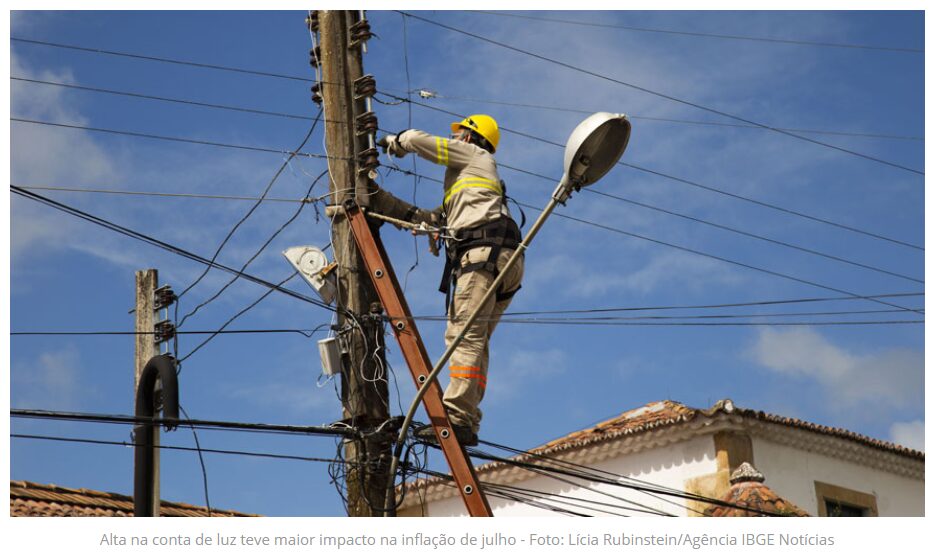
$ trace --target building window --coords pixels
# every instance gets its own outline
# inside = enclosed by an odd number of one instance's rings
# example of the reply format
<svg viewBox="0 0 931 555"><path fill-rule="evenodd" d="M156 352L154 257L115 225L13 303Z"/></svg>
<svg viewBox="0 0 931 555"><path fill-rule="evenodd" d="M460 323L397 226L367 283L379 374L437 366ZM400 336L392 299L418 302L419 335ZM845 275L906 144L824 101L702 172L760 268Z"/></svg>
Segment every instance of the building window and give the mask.
<svg viewBox="0 0 931 555"><path fill-rule="evenodd" d="M814 481L815 489L818 505L818 515L824 517L865 517L878 516L877 504L875 495L821 482Z"/></svg>

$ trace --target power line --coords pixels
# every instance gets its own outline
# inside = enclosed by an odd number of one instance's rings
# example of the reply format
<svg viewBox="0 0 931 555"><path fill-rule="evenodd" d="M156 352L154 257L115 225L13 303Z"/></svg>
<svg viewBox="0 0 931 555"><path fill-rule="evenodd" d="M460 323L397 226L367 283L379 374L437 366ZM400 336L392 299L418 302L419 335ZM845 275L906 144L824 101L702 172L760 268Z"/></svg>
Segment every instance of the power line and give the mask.
<svg viewBox="0 0 931 555"><path fill-rule="evenodd" d="M474 457L528 470L533 469L548 471L566 476L584 479L594 482L625 488L637 491L654 493L660 495L667 495L693 501L697 501L714 505L741 509L767 516L786 516L779 513L773 513L759 509L725 501L681 490L676 490L664 486L646 483L636 483L603 478L594 474L511 459L497 456L472 448L468 448L470 455Z"/></svg>
<svg viewBox="0 0 931 555"><path fill-rule="evenodd" d="M10 433L11 438L55 441L62 442L130 447L153 447L158 449L191 452L201 451L205 453L209 453L266 458L307 462L321 462L328 463L337 462L333 459L330 459L249 451L212 449L162 445L146 445L123 441L111 441L81 438L27 434L20 434Z"/></svg>
<svg viewBox="0 0 931 555"><path fill-rule="evenodd" d="M203 452L200 443L196 428L191 424L190 428L194 439L198 457L202 472L202 477L205 501L205 505L207 509L207 517L211 516L211 508L209 498L208 476L205 462L203 456ZM179 408L186 419L191 420L185 409L179 404Z"/></svg>
<svg viewBox="0 0 931 555"><path fill-rule="evenodd" d="M93 127L18 118L9 118L14 122L96 132L174 142L250 151L262 152L319 159L328 159L327 155L313 153L295 152L269 148L239 145L209 141L175 137L128 131Z"/></svg>
<svg viewBox="0 0 931 555"><path fill-rule="evenodd" d="M15 37L11 37L10 40L17 42L85 52L137 59L149 61L218 70L246 74L305 82L314 82L315 80L304 77L242 68L167 58L94 48Z"/></svg>
<svg viewBox="0 0 931 555"><path fill-rule="evenodd" d="M689 186L698 188L747 202L770 209L849 231L922 251L925 249L921 246L903 241L851 226L758 200L675 176L619 160L618 165L623 166ZM382 91L380 94L405 102L431 110L459 117L465 117L458 113L390 94ZM564 144L524 132L501 126L501 130L533 140L561 148L565 148ZM499 163L500 167L556 183L556 179L524 169Z"/></svg>
<svg viewBox="0 0 931 555"><path fill-rule="evenodd" d="M262 301L274 291L274 289L269 289L263 293L260 297L227 320L217 331L219 332L223 330L239 317L254 307ZM183 357L178 360L179 365L193 355L216 337L219 333L213 333ZM287 277L276 284L276 287L280 287L298 275L300 273L296 270Z"/></svg>
<svg viewBox="0 0 931 555"><path fill-rule="evenodd" d="M136 191L105 189L66 187L44 186L30 186L20 185L21 188L28 190L39 190L88 193L128 195L173 198L190 198L199 199L222 200L253 201L262 200L266 202L276 202L299 203L318 202L320 198L291 199L287 198L238 196L183 193L157 192L151 191Z"/></svg>
<svg viewBox="0 0 931 555"><path fill-rule="evenodd" d="M553 212L556 216L627 236L644 240L693 254L736 265L744 268L751 269L764 273L831 291L855 297L896 308L917 312L895 304L873 298L869 298L838 288L756 266L682 246L605 225L566 215L558 212ZM514 201L517 204L538 211L543 211L539 208Z"/></svg>
<svg viewBox="0 0 931 555"><path fill-rule="evenodd" d="M633 205L709 226L755 239L768 242L816 256L896 277L923 284L924 280L902 274L827 253L808 248L795 244L752 233L742 230L655 206L620 196L611 194L596 190L588 190L598 195L624 202Z"/></svg>
<svg viewBox="0 0 931 555"><path fill-rule="evenodd" d="M113 331L21 331L17 332L10 332L10 336L124 336L147 335L155 335L157 332ZM232 330L220 329L216 330L176 331L175 333L179 335L203 335L246 334L269 334L290 333L303 335L305 337L310 338L314 330L294 329L258 329ZM331 324L327 323L320 326L328 326Z"/></svg>
<svg viewBox="0 0 931 555"><path fill-rule="evenodd" d="M508 312L509 316L520 315L553 314L588 313L595 313L633 311L693 309L710 309L755 306L777 305L788 304L861 300L877 298L895 298L924 296L924 292L899 293L863 296L823 297L756 301L732 303L693 305L652 306L586 309L580 310L552 310L542 311Z"/></svg>
<svg viewBox="0 0 931 555"><path fill-rule="evenodd" d="M10 80L36 84L48 85L84 91L156 101L231 111L267 116L310 121L314 120L314 117L306 115L271 111L212 103L201 102L192 100L151 95L81 85L11 76ZM323 120L329 123L347 123L341 121Z"/></svg>
<svg viewBox="0 0 931 555"><path fill-rule="evenodd" d="M495 12L479 10L469 10L474 13L502 17L508 17L581 26L616 29L631 31L720 39L786 44L796 45L869 50L915 53L923 53L924 49L919 49L899 47L877 46L860 44L824 42L822 41L811 41L742 35L706 33L650 28L562 19L501 12Z"/></svg>
<svg viewBox="0 0 931 555"><path fill-rule="evenodd" d="M535 109L589 115L595 111L528 103L523 103L455 96L437 93L423 88L421 96L425 98L434 98L459 101ZM895 135L889 134L838 131L780 127L784 131L837 136L917 141L924 141L924 137L920 136ZM631 114L627 113L629 119L691 125L761 130L760 127L744 124L683 119L648 116Z"/></svg>
<svg viewBox="0 0 931 555"><path fill-rule="evenodd" d="M590 192L649 209L703 224L730 232L768 242L821 257L923 284L923 280L823 252L727 226L626 198L589 188ZM215 195L199 195L152 192L124 191L117 190L56 187L28 186L21 187L30 190L45 190L92 193L104 193L162 197L187 197L230 200L264 200L256 197L235 197ZM303 199L263 199L271 201L298 203L305 203L320 200L307 197Z"/></svg>
<svg viewBox="0 0 931 555"><path fill-rule="evenodd" d="M458 33L510 50L578 72L630 88L648 94L741 122L824 147L842 152L868 160L923 176L925 172L892 162L803 136L725 112L640 86L591 71L569 63L563 62L491 39L462 29L446 25L429 19L406 12L401 13L430 24Z"/></svg>
<svg viewBox="0 0 931 555"><path fill-rule="evenodd" d="M305 426L226 421L183 419L167 419L114 414L73 412L32 409L16 409L10 408L10 417L15 418L119 424L149 424L163 426L193 426L199 429L210 430L222 430L248 432L327 436L353 437L359 434L356 429L346 426Z"/></svg>
<svg viewBox="0 0 931 555"><path fill-rule="evenodd" d="M622 230L609 226L566 215L558 212L553 212L556 216L575 221L617 233L641 239L691 253L740 266L749 269L755 270L772 275L839 293L859 299L866 300L899 309L923 314L923 312L883 301L876 298L857 294L801 278L762 268L697 250ZM512 199L516 205L539 211L543 209ZM849 323L829 323L826 325L854 325ZM894 323L921 323L918 321L902 321ZM796 323L785 323L780 325L800 325ZM879 322L869 322L874 325Z"/></svg>
<svg viewBox="0 0 931 555"><path fill-rule="evenodd" d="M216 262L211 263L208 259L142 233L120 225L70 206L29 191L11 184L11 192L42 203L61 211L67 213L116 232L141 241L197 262L214 267L233 274L239 273L232 268ZM281 292L292 297L333 312L342 310L330 306L318 300L245 273L241 273L242 277L247 280Z"/></svg>
<svg viewBox="0 0 931 555"><path fill-rule="evenodd" d="M626 163L619 162L623 165L685 184L698 187L779 211L865 235L924 251L923 247L856 228L774 205L738 195L658 172ZM28 120L21 120L15 118L11 120L47 125L53 125L111 133L126 134L148 138L195 143L204 145L251 150L284 154L292 154L286 152L265 148L226 144L170 137L165 137L104 129L86 128L75 126ZM152 59L197 66L214 67L206 64L160 59L154 57L131 55L123 53L114 53L118 55L127 55L131 57L141 57L145 59ZM452 113L432 106L411 101L407 99L393 95L388 95L403 101L407 101L426 108ZM73 48L70 46L13 38L17 40L66 48ZM505 129L518 134L543 141L558 146L562 146L557 143L526 134ZM76 49L102 53L113 53L100 50L80 47L72 47ZM300 79L304 79L260 72L255 73L259 75ZM318 157L322 155L297 153L301 156ZM225 68L235 71L250 72L244 70L232 68ZM761 127L756 124L749 127ZM515 168L510 168L519 171L523 171Z"/></svg>
<svg viewBox="0 0 931 555"><path fill-rule="evenodd" d="M690 186L699 188L764 207L849 231L922 251L926 250L922 246L882 235L858 228L801 212L726 191L675 176L622 161L619 165L661 177Z"/></svg>
<svg viewBox="0 0 931 555"><path fill-rule="evenodd" d="M564 325L622 327L632 326L651 327L741 327L745 326L754 327L781 327L834 326L875 325L925 324L924 320L894 320L872 321L828 321L806 322L629 322L607 321L575 321L566 319L558 320L544 320L540 319L528 320L501 318L500 323L536 324L541 325Z"/></svg>
<svg viewBox="0 0 931 555"><path fill-rule="evenodd" d="M288 157L280 166L264 189L260 197L246 213L235 223L219 245L210 260L211 263L215 262L220 253L228 242L238 229L259 207L290 161L294 156L294 152L299 152L304 147L316 128L322 114L322 110L320 108L309 130L298 147ZM233 279L229 282L212 298L194 308L193 311L184 316L176 326L180 328L186 320L203 306L213 300L238 278L239 274L236 274ZM178 294L178 300L199 283L208 273L212 267L208 265L198 277ZM259 253L255 254L238 272L243 272ZM324 170L311 186L311 190L320 178L328 172ZM300 213L303 207L302 203L295 217ZM277 236L277 232L271 237ZM264 250L265 245L259 251ZM292 222L293 218L286 223Z"/></svg>

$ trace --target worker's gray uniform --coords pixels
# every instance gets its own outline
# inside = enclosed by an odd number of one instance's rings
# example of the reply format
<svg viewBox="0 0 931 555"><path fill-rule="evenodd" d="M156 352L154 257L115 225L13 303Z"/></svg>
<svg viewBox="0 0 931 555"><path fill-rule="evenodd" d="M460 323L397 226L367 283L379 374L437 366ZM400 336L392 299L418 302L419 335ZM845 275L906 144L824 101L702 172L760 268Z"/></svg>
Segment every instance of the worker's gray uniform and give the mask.
<svg viewBox="0 0 931 555"><path fill-rule="evenodd" d="M510 216L505 204L504 193L493 155L480 147L459 140L433 136L418 130L407 130L400 134L390 152L400 156L412 152L430 161L447 167L444 180L443 206L446 216L446 224L453 234ZM498 292L501 300L494 297L481 309L478 317L449 359L450 383L443 395L452 424L469 427L477 434L482 413L478 407L486 389L489 358L489 339L503 313L511 301L510 295L519 288L523 275L523 254L504 279ZM492 272L480 269L459 274L450 308L446 337L447 346L457 337L494 280ZM491 246L479 246L462 252L458 263L460 268L487 261L492 251ZM495 267L500 271L514 254L514 249L501 248Z"/></svg>

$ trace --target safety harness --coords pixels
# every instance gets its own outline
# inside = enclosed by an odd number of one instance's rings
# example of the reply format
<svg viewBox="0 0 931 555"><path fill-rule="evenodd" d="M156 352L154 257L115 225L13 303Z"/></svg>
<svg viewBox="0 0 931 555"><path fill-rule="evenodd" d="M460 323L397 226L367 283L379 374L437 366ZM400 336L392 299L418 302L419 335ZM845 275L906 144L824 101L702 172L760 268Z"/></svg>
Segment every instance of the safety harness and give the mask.
<svg viewBox="0 0 931 555"><path fill-rule="evenodd" d="M447 241L446 246L447 257L439 290L446 295L446 305L449 310L452 290L454 290L459 277L463 274L479 270L489 271L496 278L498 274L497 262L502 249L516 249L522 240L521 232L515 221L506 215L501 218L470 228L457 231L455 238ZM461 266L461 257L467 250L485 246L492 247L487 261L473 263ZM495 298L498 302L509 299L514 296L521 286L509 292L498 291Z"/></svg>

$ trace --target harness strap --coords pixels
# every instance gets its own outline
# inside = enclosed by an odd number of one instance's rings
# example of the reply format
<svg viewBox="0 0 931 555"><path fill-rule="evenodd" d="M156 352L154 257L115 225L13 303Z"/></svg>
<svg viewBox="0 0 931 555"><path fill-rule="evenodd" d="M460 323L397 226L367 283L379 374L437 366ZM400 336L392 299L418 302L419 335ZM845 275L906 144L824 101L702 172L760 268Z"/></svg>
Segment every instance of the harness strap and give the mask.
<svg viewBox="0 0 931 555"><path fill-rule="evenodd" d="M459 231L457 235L458 240L447 245L447 258L440 285L439 290L446 295L446 303L447 313L451 308L452 292L455 288L458 278L463 274L480 270L485 270L492 274L493 278L498 276L497 261L503 248L516 249L522 240L520 230L512 219L508 217L503 217L477 227ZM460 267L461 256L468 250L483 246L491 246L487 261L471 263ZM496 297L498 301L512 298L519 288L506 293L497 292Z"/></svg>

